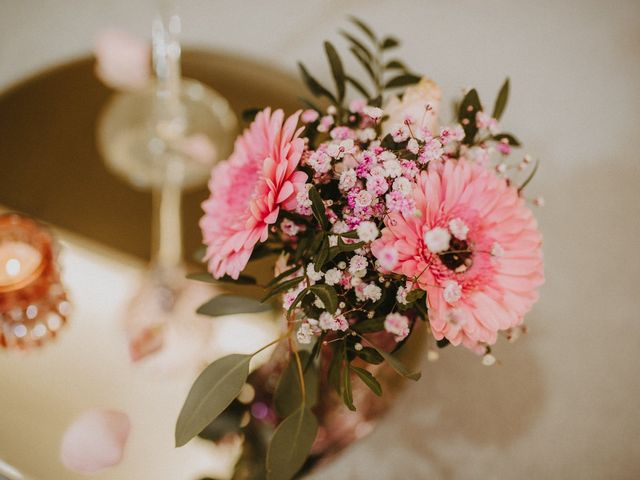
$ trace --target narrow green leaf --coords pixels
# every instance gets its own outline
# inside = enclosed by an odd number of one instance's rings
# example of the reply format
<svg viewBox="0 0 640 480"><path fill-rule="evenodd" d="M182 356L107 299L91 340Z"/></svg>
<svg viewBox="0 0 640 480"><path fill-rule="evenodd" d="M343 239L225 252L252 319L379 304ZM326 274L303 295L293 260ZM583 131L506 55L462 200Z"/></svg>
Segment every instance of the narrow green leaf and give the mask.
<svg viewBox="0 0 640 480"><path fill-rule="evenodd" d="M383 363L384 359L374 348L370 347L363 347L361 351L356 351L356 355L363 360L368 363L376 365Z"/></svg>
<svg viewBox="0 0 640 480"><path fill-rule="evenodd" d="M287 312L292 312L297 306L304 298L309 292L309 288L307 287L300 291L289 308Z"/></svg>
<svg viewBox="0 0 640 480"><path fill-rule="evenodd" d="M355 412L356 408L353 403L353 395L351 383L350 366L348 363L347 367L343 373L343 400L348 409Z"/></svg>
<svg viewBox="0 0 640 480"><path fill-rule="evenodd" d="M409 379L416 381L421 377L421 372L410 372L406 366L396 358L392 355L385 351L373 345L372 345L376 350L395 371L402 376Z"/></svg>
<svg viewBox="0 0 640 480"><path fill-rule="evenodd" d="M462 101L459 108L458 119L462 126L465 132L465 138L463 139L463 143L469 145L473 143L478 130L476 122L476 114L478 111L482 111L482 106L477 92L475 89L471 89L465 96Z"/></svg>
<svg viewBox="0 0 640 480"><path fill-rule="evenodd" d="M345 359L345 342L340 340L334 348L333 355L330 362L328 370L328 380L330 385L332 385L340 397L342 396L342 392L343 386L342 381L343 367L343 363Z"/></svg>
<svg viewBox="0 0 640 480"><path fill-rule="evenodd" d="M520 141L512 134L506 133L501 133L493 136L492 139L496 141L501 141L505 139L506 139L509 144L509 145L517 147L521 145Z"/></svg>
<svg viewBox="0 0 640 480"><path fill-rule="evenodd" d="M265 304L255 299L236 295L227 294L223 294L213 298L198 308L196 313L213 317L243 313L257 313L271 310L271 306Z"/></svg>
<svg viewBox="0 0 640 480"><path fill-rule="evenodd" d="M278 284L269 291L261 300L261 302L264 302L270 298L278 294L286 291L296 286L305 279L301 276L293 279L290 279Z"/></svg>
<svg viewBox="0 0 640 480"><path fill-rule="evenodd" d="M353 46L361 51L370 63L372 61L374 56L370 50L361 42L355 37L345 31L341 30L339 33L353 45Z"/></svg>
<svg viewBox="0 0 640 480"><path fill-rule="evenodd" d="M284 271L267 283L266 287L270 287L276 284L288 276L292 274L300 268L299 266L294 266Z"/></svg>
<svg viewBox="0 0 640 480"><path fill-rule="evenodd" d="M418 83L421 79L421 77L413 74L407 73L409 74L404 74L395 77L388 81L385 85L386 89L406 86L411 85Z"/></svg>
<svg viewBox="0 0 640 480"><path fill-rule="evenodd" d="M349 16L349 20L355 25L367 36L377 45L378 41L376 36L371 28L361 20L353 16Z"/></svg>
<svg viewBox="0 0 640 480"><path fill-rule="evenodd" d="M325 40L324 46L327 57L329 61L333 77L336 85L338 102L340 103L344 100L345 92L345 75L342 62L334 46L329 42Z"/></svg>
<svg viewBox="0 0 640 480"><path fill-rule="evenodd" d="M289 363L280 377L274 395L274 403L277 413L281 418L286 417L295 411L300 405L302 401L301 389L295 356L291 353ZM311 409L317 402L319 377L317 370L312 363L304 372L304 378L306 397L306 403ZM301 365L305 366L311 357L310 353L306 351L299 351Z"/></svg>
<svg viewBox="0 0 640 480"><path fill-rule="evenodd" d="M362 95L367 99L370 99L371 97L370 93L367 90L361 83L354 78L348 75L345 75L345 77L346 81L350 84Z"/></svg>
<svg viewBox="0 0 640 480"><path fill-rule="evenodd" d="M330 251L329 246L329 241L327 236L324 236L319 249L317 253L315 258L314 267L315 271L319 272L322 268L326 261L328 260Z"/></svg>
<svg viewBox="0 0 640 480"><path fill-rule="evenodd" d="M383 330L384 328L384 317L375 317L370 319L366 319L357 323L352 326L353 330L359 333L371 333Z"/></svg>
<svg viewBox="0 0 640 480"><path fill-rule="evenodd" d="M316 188L312 186L309 190L309 197L312 203L312 208L313 214L316 219L321 226L323 230L328 230L329 226L329 222L326 216L324 204L320 195Z"/></svg>
<svg viewBox="0 0 640 480"><path fill-rule="evenodd" d="M252 355L233 354L221 358L209 365L199 376L193 384L177 420L175 435L176 447L182 446L198 434L221 413L225 410L230 403L237 397L247 378L249 371L249 365Z"/></svg>
<svg viewBox="0 0 640 480"><path fill-rule="evenodd" d="M408 70L404 63L399 60L395 59L388 61L385 66L385 69L390 70L402 70L406 72Z"/></svg>
<svg viewBox="0 0 640 480"><path fill-rule="evenodd" d="M494 108L492 115L493 118L500 119L506 107L508 101L510 86L510 81L508 76L505 81L500 90L495 103Z"/></svg>
<svg viewBox="0 0 640 480"><path fill-rule="evenodd" d="M529 175L526 180L522 183L518 189L518 193L520 193L530 182L534 177L537 172L539 164L539 160L536 160L534 167Z"/></svg>
<svg viewBox="0 0 640 480"><path fill-rule="evenodd" d="M337 309L338 304L338 300L337 295L335 289L331 286L324 284L317 284L310 287L309 286L309 290L317 296L323 303L327 311L334 314Z"/></svg>
<svg viewBox="0 0 640 480"><path fill-rule="evenodd" d="M368 387L378 396L382 396L382 388L380 384L374 376L367 370L359 367L351 366L351 368Z"/></svg>
<svg viewBox="0 0 640 480"><path fill-rule="evenodd" d="M302 405L280 423L273 434L267 453L266 466L268 480L290 480L302 466L309 454L317 433L318 425L316 418L307 405Z"/></svg>
<svg viewBox="0 0 640 480"><path fill-rule="evenodd" d="M359 238L359 236L357 230L353 230L340 234L340 236L344 238L355 239Z"/></svg>
<svg viewBox="0 0 640 480"><path fill-rule="evenodd" d="M386 37L383 41L381 47L384 50L390 49L399 46L400 43L396 38L392 37Z"/></svg>
<svg viewBox="0 0 640 480"><path fill-rule="evenodd" d="M351 47L350 50L355 57L368 74L373 81L376 82L376 75L372 67L369 59L367 59L366 55L360 51L357 47Z"/></svg>
<svg viewBox="0 0 640 480"><path fill-rule="evenodd" d="M298 64L301 75L305 83L314 96L318 97L323 96L327 97L335 103L338 103L334 95L317 81L307 70L302 63L299 62Z"/></svg>

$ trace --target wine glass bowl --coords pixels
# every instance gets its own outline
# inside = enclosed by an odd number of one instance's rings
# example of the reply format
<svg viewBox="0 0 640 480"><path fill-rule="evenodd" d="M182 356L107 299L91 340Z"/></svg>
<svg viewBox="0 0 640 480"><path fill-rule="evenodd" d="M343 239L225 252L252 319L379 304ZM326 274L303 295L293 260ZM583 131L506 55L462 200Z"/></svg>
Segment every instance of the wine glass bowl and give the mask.
<svg viewBox="0 0 640 480"><path fill-rule="evenodd" d="M233 140L238 125L236 117L226 99L213 89L195 80L181 79L179 89L180 115L170 122L159 122L156 115L157 103L157 87L152 83L146 90L116 93L109 101L103 110L98 121L97 138L98 148L109 170L136 188L146 190L161 189L166 182L170 182L183 191L201 186L209 177L212 166L218 161L227 157L233 146Z"/></svg>

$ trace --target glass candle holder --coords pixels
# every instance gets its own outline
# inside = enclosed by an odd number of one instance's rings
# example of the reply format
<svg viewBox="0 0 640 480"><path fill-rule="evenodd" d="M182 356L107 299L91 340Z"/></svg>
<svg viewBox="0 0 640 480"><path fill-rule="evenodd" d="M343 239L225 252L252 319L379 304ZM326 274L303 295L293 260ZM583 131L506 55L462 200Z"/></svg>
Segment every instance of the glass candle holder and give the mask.
<svg viewBox="0 0 640 480"><path fill-rule="evenodd" d="M32 219L15 214L2 214L0 218L0 348L23 350L41 346L47 341L55 337L67 322L71 307L64 289L61 283L56 258L56 244L50 231Z"/></svg>

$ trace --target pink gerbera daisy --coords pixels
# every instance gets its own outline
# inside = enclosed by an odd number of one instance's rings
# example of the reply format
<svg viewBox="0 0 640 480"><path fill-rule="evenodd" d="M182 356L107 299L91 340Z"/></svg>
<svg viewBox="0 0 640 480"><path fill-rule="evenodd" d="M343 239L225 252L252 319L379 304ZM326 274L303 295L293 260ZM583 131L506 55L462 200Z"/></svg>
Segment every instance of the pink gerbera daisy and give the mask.
<svg viewBox="0 0 640 480"><path fill-rule="evenodd" d="M221 162L213 171L209 186L212 195L202 205L205 213L200 222L207 251L205 259L208 263L208 269L217 279L227 274L236 280L246 265L256 244L267 240L269 227L277 220L280 209L293 210L297 205L296 197L306 181L307 175L297 169L304 147L304 140L299 138L302 128L296 130L300 111L285 120L283 110L272 112L268 108L258 113L254 121L236 141L234 151L228 160Z"/></svg>
<svg viewBox="0 0 640 480"><path fill-rule="evenodd" d="M415 215L392 213L387 217L381 237L372 244L372 252L379 258L393 248L398 252L397 261L388 270L405 275L415 282L413 286L426 290L430 325L436 340L446 338L454 345L462 344L477 351L483 351L483 346L493 344L498 332L519 325L538 297L537 288L543 281L541 238L535 219L516 189L491 172L474 163L461 160L433 164L417 178L413 193L417 211Z"/></svg>

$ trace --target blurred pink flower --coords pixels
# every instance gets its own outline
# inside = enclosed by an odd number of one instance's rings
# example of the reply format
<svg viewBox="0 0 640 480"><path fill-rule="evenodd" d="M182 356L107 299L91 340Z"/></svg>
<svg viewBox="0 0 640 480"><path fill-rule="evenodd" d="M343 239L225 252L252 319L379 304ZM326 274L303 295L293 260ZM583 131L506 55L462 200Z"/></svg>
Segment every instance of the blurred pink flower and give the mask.
<svg viewBox="0 0 640 480"><path fill-rule="evenodd" d="M85 474L94 473L118 464L121 460L130 429L130 423L127 414L115 411L95 409L82 412L69 426L63 436L61 446L61 462L70 470Z"/></svg>
<svg viewBox="0 0 640 480"><path fill-rule="evenodd" d="M209 271L217 278L228 275L236 280L247 263L256 244L267 240L269 227L276 222L281 208L292 211L297 205L296 195L303 190L308 175L297 170L304 147L304 140L298 137L304 128L296 129L300 112L289 117L285 123L283 110L272 111L268 108L258 114L252 124L236 141L234 151L229 159L215 167L209 185L211 196L203 203L204 215L200 222L207 251L205 259L208 263Z"/></svg>
<svg viewBox="0 0 640 480"><path fill-rule="evenodd" d="M95 50L96 60L96 74L101 81L110 87L119 90L134 90L144 88L149 82L151 78L151 49L148 43L137 38L124 31L116 30L107 30L100 33L96 40Z"/></svg>
<svg viewBox="0 0 640 480"><path fill-rule="evenodd" d="M478 351L496 341L497 332L519 325L538 297L537 287L543 283L543 271L540 233L533 215L515 189L494 173L470 162L462 160L433 164L418 177L413 195L420 216L392 213L387 217L381 237L372 244L372 252L379 258L385 258L390 247L398 251L398 261L391 271L405 275L416 282L415 287L426 290L430 325L436 339L447 338L454 346L462 343L467 347ZM463 240L452 235L448 251L436 254L427 248L425 234L435 228L448 229L452 220L462 221L468 229Z"/></svg>

